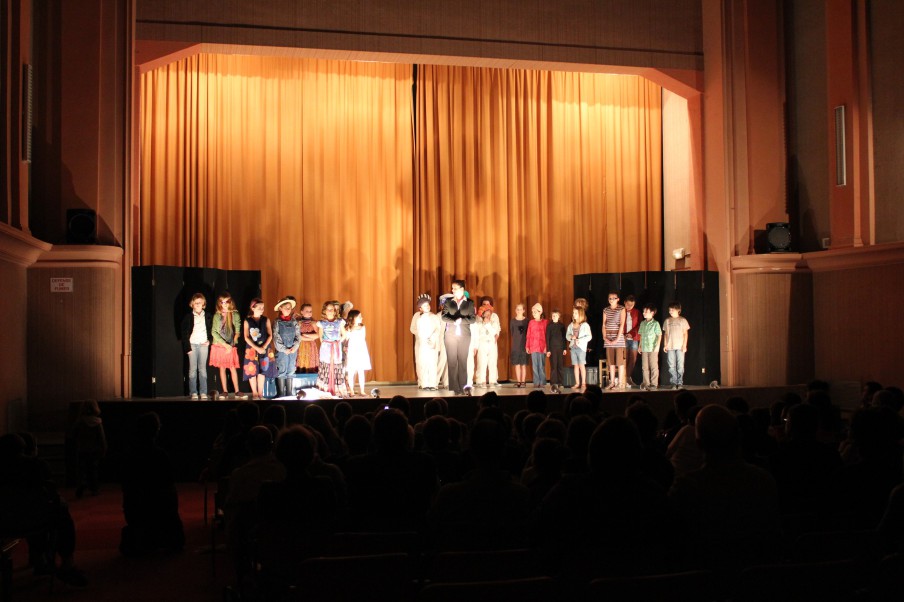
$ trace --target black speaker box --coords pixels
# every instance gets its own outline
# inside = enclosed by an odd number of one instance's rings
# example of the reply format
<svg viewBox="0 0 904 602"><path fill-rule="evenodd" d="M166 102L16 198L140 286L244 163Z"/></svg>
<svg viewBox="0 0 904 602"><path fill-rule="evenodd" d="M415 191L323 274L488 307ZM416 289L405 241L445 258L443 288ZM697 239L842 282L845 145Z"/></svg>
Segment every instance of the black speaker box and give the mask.
<svg viewBox="0 0 904 602"><path fill-rule="evenodd" d="M90 209L67 209L66 240L66 244L79 245L96 244L97 240L97 216L95 211Z"/></svg>

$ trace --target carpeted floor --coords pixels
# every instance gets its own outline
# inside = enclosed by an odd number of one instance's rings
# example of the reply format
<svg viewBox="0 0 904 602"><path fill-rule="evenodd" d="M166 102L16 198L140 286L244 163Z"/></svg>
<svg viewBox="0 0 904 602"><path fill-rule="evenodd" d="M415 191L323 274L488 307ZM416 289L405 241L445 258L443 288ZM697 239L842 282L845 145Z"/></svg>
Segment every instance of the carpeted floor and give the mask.
<svg viewBox="0 0 904 602"><path fill-rule="evenodd" d="M124 523L121 507L121 493L115 485L107 485L98 496L76 499L73 490L63 490L62 495L68 500L76 528L76 541L75 564L87 575L88 587L78 590L55 580L51 594L48 577L35 577L27 566L27 551L23 542L14 551L13 601L56 600L136 602L168 600L221 601L230 577L222 550L212 557L210 553L211 531L203 522L203 487L198 484L179 484L180 513L184 524L187 543L183 553L168 555L161 553L138 559L123 558L118 551L120 530ZM219 530L216 534L218 545L223 543L223 533Z"/></svg>

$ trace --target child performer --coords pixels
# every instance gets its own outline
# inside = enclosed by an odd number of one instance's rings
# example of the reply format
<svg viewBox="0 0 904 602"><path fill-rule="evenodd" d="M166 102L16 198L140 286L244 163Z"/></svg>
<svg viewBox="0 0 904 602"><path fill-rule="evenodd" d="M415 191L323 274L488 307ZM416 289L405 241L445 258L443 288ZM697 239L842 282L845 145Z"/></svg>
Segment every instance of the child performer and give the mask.
<svg viewBox="0 0 904 602"><path fill-rule="evenodd" d="M510 361L514 368L514 373L515 387L523 388L525 386L527 367L529 361L526 349L526 337L528 324L529 320L526 317L524 304L518 303L515 308L515 317L510 320Z"/></svg>
<svg viewBox="0 0 904 602"><path fill-rule="evenodd" d="M625 384L629 387L635 386L632 376L635 368L638 352L638 341L639 343L638 331L641 319L640 313L636 307L636 300L634 295L628 295L624 303L626 319L625 325L626 359L626 380Z"/></svg>
<svg viewBox="0 0 904 602"><path fill-rule="evenodd" d="M331 301L323 304L321 312L321 319L316 324L319 338L321 342L320 349L320 366L316 384L317 388L336 396L340 390L345 390L342 360L341 344L343 339L342 328L346 322L338 317L336 305Z"/></svg>
<svg viewBox="0 0 904 602"><path fill-rule="evenodd" d="M638 330L640 351L642 360L642 370L643 378L641 389L654 390L658 386L659 378L659 352L662 335L662 330L658 322L654 318L657 308L651 303L644 305L643 314L644 319Z"/></svg>
<svg viewBox="0 0 904 602"><path fill-rule="evenodd" d="M526 340L526 351L531 355L532 369L532 381L535 388L542 388L546 383L545 367L546 361L546 330L548 321L543 318L543 309L541 303L537 303L532 306L531 314L533 315L528 325Z"/></svg>
<svg viewBox="0 0 904 602"><path fill-rule="evenodd" d="M419 319L424 313L424 307L426 304L426 311L430 312L430 299L429 295L425 294L417 298L415 304L415 312L412 317L409 330L414 336L414 354L415 370L418 389L424 389L425 387L423 380L425 371L425 367L421 363L420 345L423 344L418 333L418 323Z"/></svg>
<svg viewBox="0 0 904 602"><path fill-rule="evenodd" d="M575 383L572 388L578 389L586 386L586 353L589 342L592 338L592 332L586 321L586 314L583 306L579 305L573 308L573 319L566 332L566 337L568 341L574 373Z"/></svg>
<svg viewBox="0 0 904 602"><path fill-rule="evenodd" d="M617 292L611 291L608 296L609 306L603 309L603 331L610 382L606 389L625 389L625 322L626 318L624 306L619 304L619 297Z"/></svg>
<svg viewBox="0 0 904 602"><path fill-rule="evenodd" d="M244 321L243 330L246 347L243 364L243 377L251 386L253 400L261 400L263 396L265 378L273 377L276 373L274 364L271 368L270 345L273 339L272 325L267 317L263 315L265 308L262 299L256 297L251 301L249 312Z"/></svg>
<svg viewBox="0 0 904 602"><path fill-rule="evenodd" d="M304 373L316 373L319 368L319 352L318 341L319 337L315 321L313 319L313 306L309 303L303 303L300 309L300 316L297 320L299 325L301 336L301 343L298 350L296 366Z"/></svg>
<svg viewBox="0 0 904 602"><path fill-rule="evenodd" d="M670 317L665 320L662 327L663 335L663 351L667 353L668 366L670 375L670 382L675 390L683 388L684 361L687 349L688 333L690 326L687 320L681 316L681 304L673 301L668 308Z"/></svg>
<svg viewBox="0 0 904 602"><path fill-rule="evenodd" d="M210 350L210 365L220 369L220 381L224 395L229 395L226 377L226 368L230 371L236 399L247 399L247 395L239 392L237 370L239 364L236 346L240 337L241 320L235 307L234 301L228 293L223 293L218 297L216 311L212 320L213 345Z"/></svg>
<svg viewBox="0 0 904 602"><path fill-rule="evenodd" d="M443 329L439 316L431 311L430 302L430 296L425 294L419 297L416 304L419 311L415 316L416 320L413 324L416 336L416 347L418 355L418 372L419 386L425 390L434 391L438 389L438 368L439 350L444 347L442 339Z"/></svg>
<svg viewBox="0 0 904 602"><path fill-rule="evenodd" d="M347 313L346 331L345 336L347 343L347 352L345 369L347 377L349 394L354 396L354 389L355 375L357 375L360 389L360 393L362 397L366 396L365 385L365 371L372 369L371 361L366 342L366 329L363 322L363 315L359 310L353 309Z"/></svg>
<svg viewBox="0 0 904 602"><path fill-rule="evenodd" d="M448 389L449 379L449 375L446 348L444 342L444 336L445 326L442 324L443 334L441 337L437 362L437 379L439 388ZM437 316L441 316L442 310L447 300L451 299L454 296L450 293L439 296L438 303Z"/></svg>
<svg viewBox="0 0 904 602"><path fill-rule="evenodd" d="M278 315L275 321L274 336L274 345L276 350L277 376L277 397L289 396L293 394L293 382L298 351L301 344L301 326L292 313L297 304L294 297L288 296L281 299L274 308Z"/></svg>
<svg viewBox="0 0 904 602"><path fill-rule="evenodd" d="M190 399L202 399L208 399L207 367L212 337L212 329L213 315L206 311L206 298L202 293L197 293L192 296L189 306L192 310L184 316L181 325L183 351L188 355L189 365L188 375Z"/></svg>
<svg viewBox="0 0 904 602"><path fill-rule="evenodd" d="M477 331L478 343L475 379L477 387L498 386L498 338L501 331L501 325L494 311L490 300L484 299L478 311Z"/></svg>
<svg viewBox="0 0 904 602"><path fill-rule="evenodd" d="M551 321L548 323L546 331L546 344L547 350L546 355L550 363L550 375L549 382L555 388L563 384L562 374L564 363L564 356L567 354L566 327L561 321L561 313L559 309L553 309L551 316Z"/></svg>

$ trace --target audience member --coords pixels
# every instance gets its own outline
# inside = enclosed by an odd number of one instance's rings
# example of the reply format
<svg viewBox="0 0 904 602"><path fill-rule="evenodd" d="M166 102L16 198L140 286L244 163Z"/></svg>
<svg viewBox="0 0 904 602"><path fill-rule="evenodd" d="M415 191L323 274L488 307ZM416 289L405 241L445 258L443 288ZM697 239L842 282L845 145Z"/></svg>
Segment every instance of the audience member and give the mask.
<svg viewBox="0 0 904 602"><path fill-rule="evenodd" d="M159 417L154 411L138 416L132 440L132 448L123 462L121 479L123 499L123 509L126 525L122 530L120 549L123 555L130 556L142 555L160 549L170 552L181 551L185 542L183 526L179 513L178 496L175 485L173 467L169 455L156 444L161 425Z"/></svg>
<svg viewBox="0 0 904 602"><path fill-rule="evenodd" d="M529 493L527 488L515 482L511 474L501 468L508 435L504 425L495 420L479 419L471 430L469 452L476 467L462 482L445 485L438 492L431 508L429 516L434 545L439 549L492 549L521 547L526 543L527 523L529 512Z"/></svg>
<svg viewBox="0 0 904 602"><path fill-rule="evenodd" d="M47 465L35 456L25 455L26 443L18 434L8 433L0 437L0 533L27 538L29 553L29 559L36 574L53 574L63 582L76 587L87 586L86 576L74 566L74 553L76 541L75 527L66 502L59 495L50 479L50 471ZM60 559L60 566L56 567L56 554Z"/></svg>
<svg viewBox="0 0 904 602"><path fill-rule="evenodd" d="M97 495L99 491L99 463L106 454L107 450L107 443L99 407L95 400L85 400L79 406L78 416L71 430L71 435L76 451L78 470L76 497L81 499L86 487L91 495Z"/></svg>
<svg viewBox="0 0 904 602"><path fill-rule="evenodd" d="M705 455L703 467L677 477L670 493L680 516L691 559L709 566L742 566L746 563L771 560L780 525L777 487L774 479L769 473L744 461L741 456L738 420L726 408L716 405L708 405L701 409L696 418L696 437Z"/></svg>

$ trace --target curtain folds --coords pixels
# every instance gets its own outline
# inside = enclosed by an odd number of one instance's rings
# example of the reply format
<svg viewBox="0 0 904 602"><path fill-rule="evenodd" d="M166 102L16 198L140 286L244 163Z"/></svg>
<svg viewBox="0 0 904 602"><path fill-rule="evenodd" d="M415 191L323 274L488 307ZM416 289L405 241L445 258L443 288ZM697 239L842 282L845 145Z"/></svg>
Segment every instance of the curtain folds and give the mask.
<svg viewBox="0 0 904 602"><path fill-rule="evenodd" d="M412 100L412 66L250 56L200 54L141 75L141 183L137 248L140 263L261 270L267 305L286 293L311 302L317 315L323 300L351 299L364 314L374 370L367 378L394 381L413 379L412 342L408 328L416 294L445 292L453 276L464 277L473 296L492 295L504 324L516 302L542 302L548 314L554 304L570 315L573 273L661 269L661 96L659 87L640 77L418 65L416 95ZM507 374L507 328L500 340L500 375Z"/></svg>

